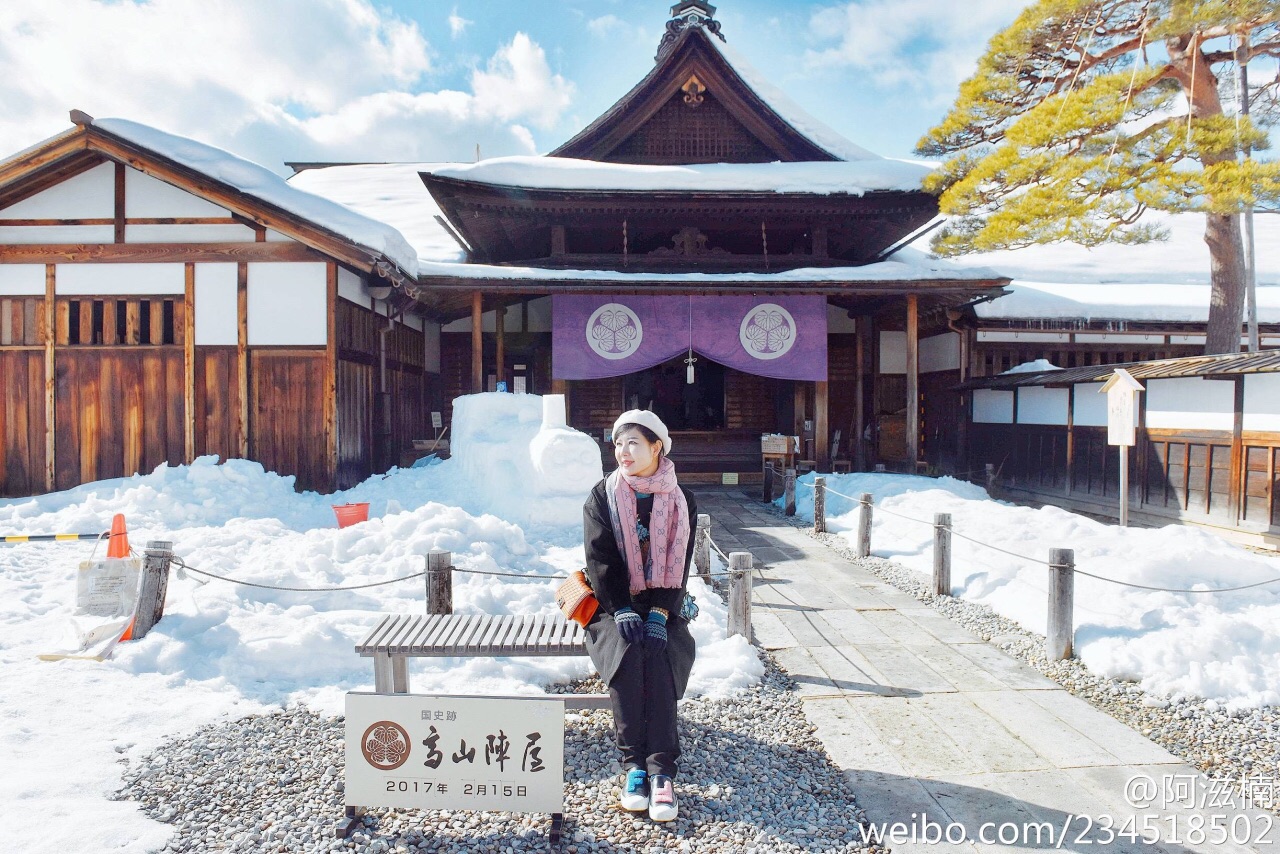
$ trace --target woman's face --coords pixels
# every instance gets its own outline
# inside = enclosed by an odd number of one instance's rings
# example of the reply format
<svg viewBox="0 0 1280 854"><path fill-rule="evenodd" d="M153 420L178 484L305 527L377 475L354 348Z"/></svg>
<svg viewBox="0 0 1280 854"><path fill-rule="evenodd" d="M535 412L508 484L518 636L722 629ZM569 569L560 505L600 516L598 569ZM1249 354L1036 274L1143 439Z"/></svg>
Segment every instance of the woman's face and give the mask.
<svg viewBox="0 0 1280 854"><path fill-rule="evenodd" d="M661 441L650 443L636 428L629 428L614 437L615 451L615 458L621 470L630 476L646 477L656 473L660 461Z"/></svg>

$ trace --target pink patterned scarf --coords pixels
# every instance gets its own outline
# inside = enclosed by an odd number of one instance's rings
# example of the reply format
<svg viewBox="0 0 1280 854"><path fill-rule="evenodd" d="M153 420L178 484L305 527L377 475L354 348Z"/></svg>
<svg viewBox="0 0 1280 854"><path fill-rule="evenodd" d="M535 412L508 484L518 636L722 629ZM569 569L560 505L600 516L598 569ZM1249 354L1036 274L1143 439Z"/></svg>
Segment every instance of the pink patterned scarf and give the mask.
<svg viewBox="0 0 1280 854"><path fill-rule="evenodd" d="M674 464L664 455L655 474L647 477L630 476L617 469L608 477L606 488L611 522L618 547L627 564L630 592L634 595L650 588L679 588L683 580L685 558L691 530L687 501L678 485ZM637 513L637 492L653 494L653 504L649 524L650 539L648 564L644 563L636 527Z"/></svg>

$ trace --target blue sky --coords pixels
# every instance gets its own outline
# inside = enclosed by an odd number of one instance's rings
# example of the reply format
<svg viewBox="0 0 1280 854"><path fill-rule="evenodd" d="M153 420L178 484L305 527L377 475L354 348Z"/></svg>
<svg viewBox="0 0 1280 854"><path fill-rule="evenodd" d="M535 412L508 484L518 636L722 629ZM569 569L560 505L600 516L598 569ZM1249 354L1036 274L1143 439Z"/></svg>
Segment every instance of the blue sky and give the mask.
<svg viewBox="0 0 1280 854"><path fill-rule="evenodd" d="M411 0L45 0L0 3L0 146L6 156L68 127L67 110L129 118L226 147L280 171L284 160L471 160L478 143L484 156L548 151L602 112L649 70L671 4L652 0L475 0L469 3ZM946 0L860 0L841 2L723 0L716 14L731 45L804 108L863 147L891 156L907 156L918 137L942 116L991 35L1014 18L1024 0L987 0L973 5Z"/></svg>

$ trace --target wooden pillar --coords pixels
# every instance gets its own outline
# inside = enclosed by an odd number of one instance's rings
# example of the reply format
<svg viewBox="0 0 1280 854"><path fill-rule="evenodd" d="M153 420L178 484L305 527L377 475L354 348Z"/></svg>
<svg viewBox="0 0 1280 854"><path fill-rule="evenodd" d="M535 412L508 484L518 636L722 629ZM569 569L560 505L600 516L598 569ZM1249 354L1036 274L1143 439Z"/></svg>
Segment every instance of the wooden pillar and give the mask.
<svg viewBox="0 0 1280 854"><path fill-rule="evenodd" d="M472 393L479 393L484 391L482 318L483 311L482 294L479 290L472 293Z"/></svg>
<svg viewBox="0 0 1280 854"><path fill-rule="evenodd" d="M1065 495L1070 496L1073 490L1075 446L1074 423L1074 411L1076 399L1076 386L1073 384L1068 387L1068 402L1066 430L1065 469L1065 480L1064 491Z"/></svg>
<svg viewBox="0 0 1280 854"><path fill-rule="evenodd" d="M959 417L956 433L957 471L967 471L971 468L968 463L969 449L969 435L972 391L961 391L959 395ZM959 361L960 383L968 381L972 330L965 328L956 331L959 343Z"/></svg>
<svg viewBox="0 0 1280 854"><path fill-rule="evenodd" d="M323 402L325 447L326 458L324 468L329 489L335 489L338 464L338 444L337 385L338 357L337 326L338 268L336 262L329 262L327 266L326 299L327 322L324 383L322 392Z"/></svg>
<svg viewBox="0 0 1280 854"><path fill-rule="evenodd" d="M251 402L249 392L249 360L247 326L247 301L248 263L240 262L237 266L238 326L237 357L237 380L240 404L238 415L238 453L241 458L249 458L250 416Z"/></svg>
<svg viewBox="0 0 1280 854"><path fill-rule="evenodd" d="M804 436L804 422L806 418L806 384L802 381L793 381L794 398L793 417L793 427L792 432L800 438L802 444L797 450L797 456L805 457L805 450L803 446Z"/></svg>
<svg viewBox="0 0 1280 854"><path fill-rule="evenodd" d="M45 458L46 465L45 478L47 491L53 492L56 488L56 467L55 463L56 443L56 432L55 428L56 408L55 345L56 336L55 317L55 296L56 264L47 264L45 268L46 290L44 312L45 338Z"/></svg>
<svg viewBox="0 0 1280 854"><path fill-rule="evenodd" d="M184 360L184 462L190 464L195 458L196 409L195 404L195 341L194 328L195 306L195 263L186 263L185 268L185 298L182 329Z"/></svg>
<svg viewBox="0 0 1280 854"><path fill-rule="evenodd" d="M828 459L830 434L829 425L829 381L817 381L815 385L815 405L814 418L815 462Z"/></svg>
<svg viewBox="0 0 1280 854"><path fill-rule="evenodd" d="M869 315L858 316L856 323L856 367L854 435L850 437L854 451L854 468L858 471L864 471L868 469L867 445L863 438L867 428L866 385L866 376L871 364L870 351L872 335L872 319Z"/></svg>
<svg viewBox="0 0 1280 854"><path fill-rule="evenodd" d="M1244 463L1243 428L1243 419L1245 400L1244 390L1245 377L1238 376L1234 378L1234 417L1229 459L1228 512L1233 525L1238 524L1242 515L1247 473ZM1139 483L1144 482L1140 474ZM1150 444L1144 441L1143 445ZM1207 492L1210 486L1206 485Z"/></svg>
<svg viewBox="0 0 1280 854"><path fill-rule="evenodd" d="M906 337L906 417L905 433L908 473L914 473L919 456L919 387L918 340L919 336L918 295L912 294L907 296Z"/></svg>
<svg viewBox="0 0 1280 854"><path fill-rule="evenodd" d="M505 344L504 340L505 328L505 318L506 308L500 304L495 310L496 369L496 381L501 382L505 380Z"/></svg>
<svg viewBox="0 0 1280 854"><path fill-rule="evenodd" d="M126 166L122 163L116 163L114 178L114 198L113 235L114 243L121 244L126 242Z"/></svg>

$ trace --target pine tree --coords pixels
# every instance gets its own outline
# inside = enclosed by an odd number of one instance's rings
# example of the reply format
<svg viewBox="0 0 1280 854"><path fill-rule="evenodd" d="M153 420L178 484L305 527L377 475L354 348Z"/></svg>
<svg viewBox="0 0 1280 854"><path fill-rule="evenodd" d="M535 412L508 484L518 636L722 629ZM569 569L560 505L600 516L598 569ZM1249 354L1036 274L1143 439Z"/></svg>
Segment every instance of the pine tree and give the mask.
<svg viewBox="0 0 1280 854"><path fill-rule="evenodd" d="M1144 211L1204 212L1211 259L1211 299L1206 353L1238 352L1246 273L1238 214L1244 206L1280 202L1280 163L1240 157L1241 151L1267 148L1280 76L1250 90L1251 115L1242 117L1233 90L1234 63L1280 55L1280 3L1275 0L1038 0L991 40L975 74L963 84L951 112L917 144L919 154L949 157L928 188L940 194L941 210L952 217L934 241L934 251L944 255L1066 241L1092 246L1106 242L1137 243L1166 237L1161 228L1141 220Z"/></svg>

